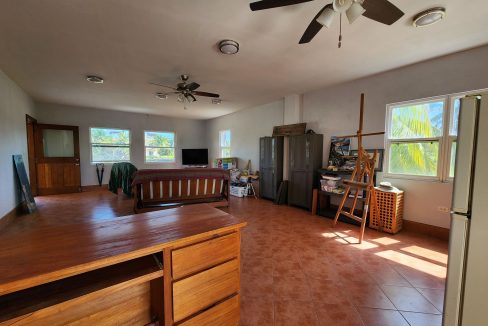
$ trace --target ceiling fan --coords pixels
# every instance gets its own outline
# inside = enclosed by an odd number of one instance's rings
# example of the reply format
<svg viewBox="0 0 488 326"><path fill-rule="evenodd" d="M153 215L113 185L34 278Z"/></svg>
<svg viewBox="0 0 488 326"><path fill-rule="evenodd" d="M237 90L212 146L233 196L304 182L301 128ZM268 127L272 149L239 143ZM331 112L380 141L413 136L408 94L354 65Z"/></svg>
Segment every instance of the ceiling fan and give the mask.
<svg viewBox="0 0 488 326"><path fill-rule="evenodd" d="M342 37L342 14L346 15L350 25L360 16L362 15L368 18L387 25L391 25L401 18L405 14L400 9L387 0L333 0L333 2L326 5L321 9L313 19L305 31L298 44L309 43L324 26L328 28L331 26L336 16L339 16L341 27L339 38L339 48L341 47ZM254 11L287 6L312 1L314 0L263 0L250 3L250 9Z"/></svg>
<svg viewBox="0 0 488 326"><path fill-rule="evenodd" d="M200 91L195 90L200 87L200 84L193 82L188 83L189 75L183 74L179 76L181 82L176 85L176 87L169 86L153 82L150 82L150 84L174 90L169 92L160 92L156 93L156 96L161 99L166 99L169 95L173 94L177 94L177 101L184 103L191 103L197 101L197 98L194 96L199 96L215 98L219 98L221 96L218 94Z"/></svg>

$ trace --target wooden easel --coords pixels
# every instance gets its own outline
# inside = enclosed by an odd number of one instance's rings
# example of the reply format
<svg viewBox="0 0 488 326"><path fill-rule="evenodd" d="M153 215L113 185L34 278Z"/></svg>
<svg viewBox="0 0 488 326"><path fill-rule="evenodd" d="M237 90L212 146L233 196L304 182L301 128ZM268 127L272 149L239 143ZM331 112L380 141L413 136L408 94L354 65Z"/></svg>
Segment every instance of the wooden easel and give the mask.
<svg viewBox="0 0 488 326"><path fill-rule="evenodd" d="M355 167L352 173L350 180L343 180L346 187L343 197L336 214L333 225L335 226L341 214L345 216L361 223L359 242L360 244L363 239L366 223L369 206L372 205L371 213L379 215L379 211L377 206L376 195L374 185L374 176L375 164L378 154L376 149L372 157L365 151L362 145L362 137L385 134L382 132L378 132L363 134L364 99L364 93L361 94L359 128L356 135L339 136L342 138L348 138L357 137L358 141L358 156ZM354 214L358 199L359 193L362 189L366 194L363 194L365 202L362 216L357 216ZM350 194L352 189L354 191L353 202L348 211L344 210L344 205Z"/></svg>

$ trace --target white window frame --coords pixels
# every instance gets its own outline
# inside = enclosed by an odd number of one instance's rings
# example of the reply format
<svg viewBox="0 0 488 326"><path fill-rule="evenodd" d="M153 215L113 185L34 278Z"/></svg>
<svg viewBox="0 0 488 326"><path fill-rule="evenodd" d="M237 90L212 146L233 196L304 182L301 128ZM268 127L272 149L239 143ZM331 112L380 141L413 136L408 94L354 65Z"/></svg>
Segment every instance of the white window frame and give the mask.
<svg viewBox="0 0 488 326"><path fill-rule="evenodd" d="M389 104L387 106L385 126L386 133L385 134L385 161L384 165L386 173L385 172L385 177L392 178L406 179L430 181L436 181L441 180L443 165L443 150L445 141L444 137L446 129L446 125L447 117L446 112L448 109L446 96L436 96L438 97L433 97ZM437 137L423 138L393 139L390 138L391 126L390 124L392 116L392 112L394 108L412 105L416 105L428 103L432 103L433 102L443 102L443 134ZM437 176L428 176L404 174L389 173L390 149L390 145L396 143L415 143L418 142L439 142L439 147L437 167Z"/></svg>
<svg viewBox="0 0 488 326"><path fill-rule="evenodd" d="M89 127L89 134L90 156L90 164L93 165L100 163L104 163L108 164L124 162L131 162L132 153L131 152L132 138L132 134L131 129L116 128L108 127ZM104 161L94 161L93 158L93 147L94 143L92 143L91 130L94 129L108 129L115 130L128 131L129 133L129 144L126 146L117 145L119 146L112 146L115 147L128 147L129 149L129 160ZM110 145L106 145L104 146L110 147Z"/></svg>
<svg viewBox="0 0 488 326"><path fill-rule="evenodd" d="M144 154L143 152L144 158L145 165L146 164L172 164L176 162L176 154L177 156L176 147L176 143L177 139L176 138L176 132L172 131L162 131L148 130L144 130L143 134ZM150 146L146 146L146 141L145 143L146 138L146 134L147 132L160 133L172 133L174 137L174 144L173 142L174 147L170 147ZM174 153L175 153L174 157L172 161L165 161L157 162L147 161L146 158L146 148L170 148L174 149Z"/></svg>
<svg viewBox="0 0 488 326"><path fill-rule="evenodd" d="M232 133L231 129L227 129L223 130L220 130L219 133L219 152L220 158L225 158L232 157L232 148L231 150L232 144ZM222 134L226 132L229 132L230 136L230 146L226 147L225 146L221 146L222 144ZM229 156L223 156L222 153L224 149L228 149L229 151Z"/></svg>
<svg viewBox="0 0 488 326"><path fill-rule="evenodd" d="M454 178L449 175L450 169L451 147L452 142L457 141L458 135L450 135L450 131L451 121L454 110L454 101L459 98L488 91L488 89L481 89L444 95L409 101L387 104L386 108L385 131L385 147L384 172L384 176L388 178L419 180L438 182L452 182ZM419 104L431 102L440 100L444 101L443 130L443 136L435 138L405 139L405 143L413 142L435 140L439 139L439 152L437 172L437 176L421 176L401 174L396 174L388 172L390 155L389 150L391 144L399 141L389 138L390 134L390 130L391 112L393 107L404 106L415 104Z"/></svg>

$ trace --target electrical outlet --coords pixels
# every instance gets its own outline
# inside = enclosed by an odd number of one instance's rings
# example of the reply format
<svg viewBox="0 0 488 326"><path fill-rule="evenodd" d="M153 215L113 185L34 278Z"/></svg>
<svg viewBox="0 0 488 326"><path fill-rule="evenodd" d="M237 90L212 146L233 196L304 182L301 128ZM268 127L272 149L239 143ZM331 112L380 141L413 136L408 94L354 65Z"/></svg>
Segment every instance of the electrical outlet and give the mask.
<svg viewBox="0 0 488 326"><path fill-rule="evenodd" d="M450 209L448 207L440 206L438 207L438 211L445 213L449 213L450 211Z"/></svg>

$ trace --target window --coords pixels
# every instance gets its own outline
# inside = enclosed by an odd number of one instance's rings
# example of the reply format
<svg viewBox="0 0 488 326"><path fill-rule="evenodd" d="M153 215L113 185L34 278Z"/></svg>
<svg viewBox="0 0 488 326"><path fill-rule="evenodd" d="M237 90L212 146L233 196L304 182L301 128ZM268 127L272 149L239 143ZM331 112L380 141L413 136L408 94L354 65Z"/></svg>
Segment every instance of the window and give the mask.
<svg viewBox="0 0 488 326"><path fill-rule="evenodd" d="M145 157L145 163L168 163L175 162L175 132L170 132L144 131Z"/></svg>
<svg viewBox="0 0 488 326"><path fill-rule="evenodd" d="M231 157L231 131L229 130L223 130L219 132L220 157L222 158L226 158Z"/></svg>
<svg viewBox="0 0 488 326"><path fill-rule="evenodd" d="M387 141L388 159L388 172L392 174L416 176L434 177L438 176L440 151L443 134L444 111L445 103L444 98L434 99L434 100L389 106L388 111Z"/></svg>
<svg viewBox="0 0 488 326"><path fill-rule="evenodd" d="M93 163L106 162L104 163L113 162L130 161L130 131L128 130L109 128L90 128L91 161Z"/></svg>
<svg viewBox="0 0 488 326"><path fill-rule="evenodd" d="M462 96L451 97L450 108L450 114L449 127L448 140L449 162L449 167L448 178L454 178L456 153L457 139L458 130L459 114Z"/></svg>
<svg viewBox="0 0 488 326"><path fill-rule="evenodd" d="M387 133L386 142L388 175L401 175L412 177L437 179L443 181L450 180L454 177L459 114L461 99L468 93L449 96L444 96L432 99L391 105L387 105Z"/></svg>

